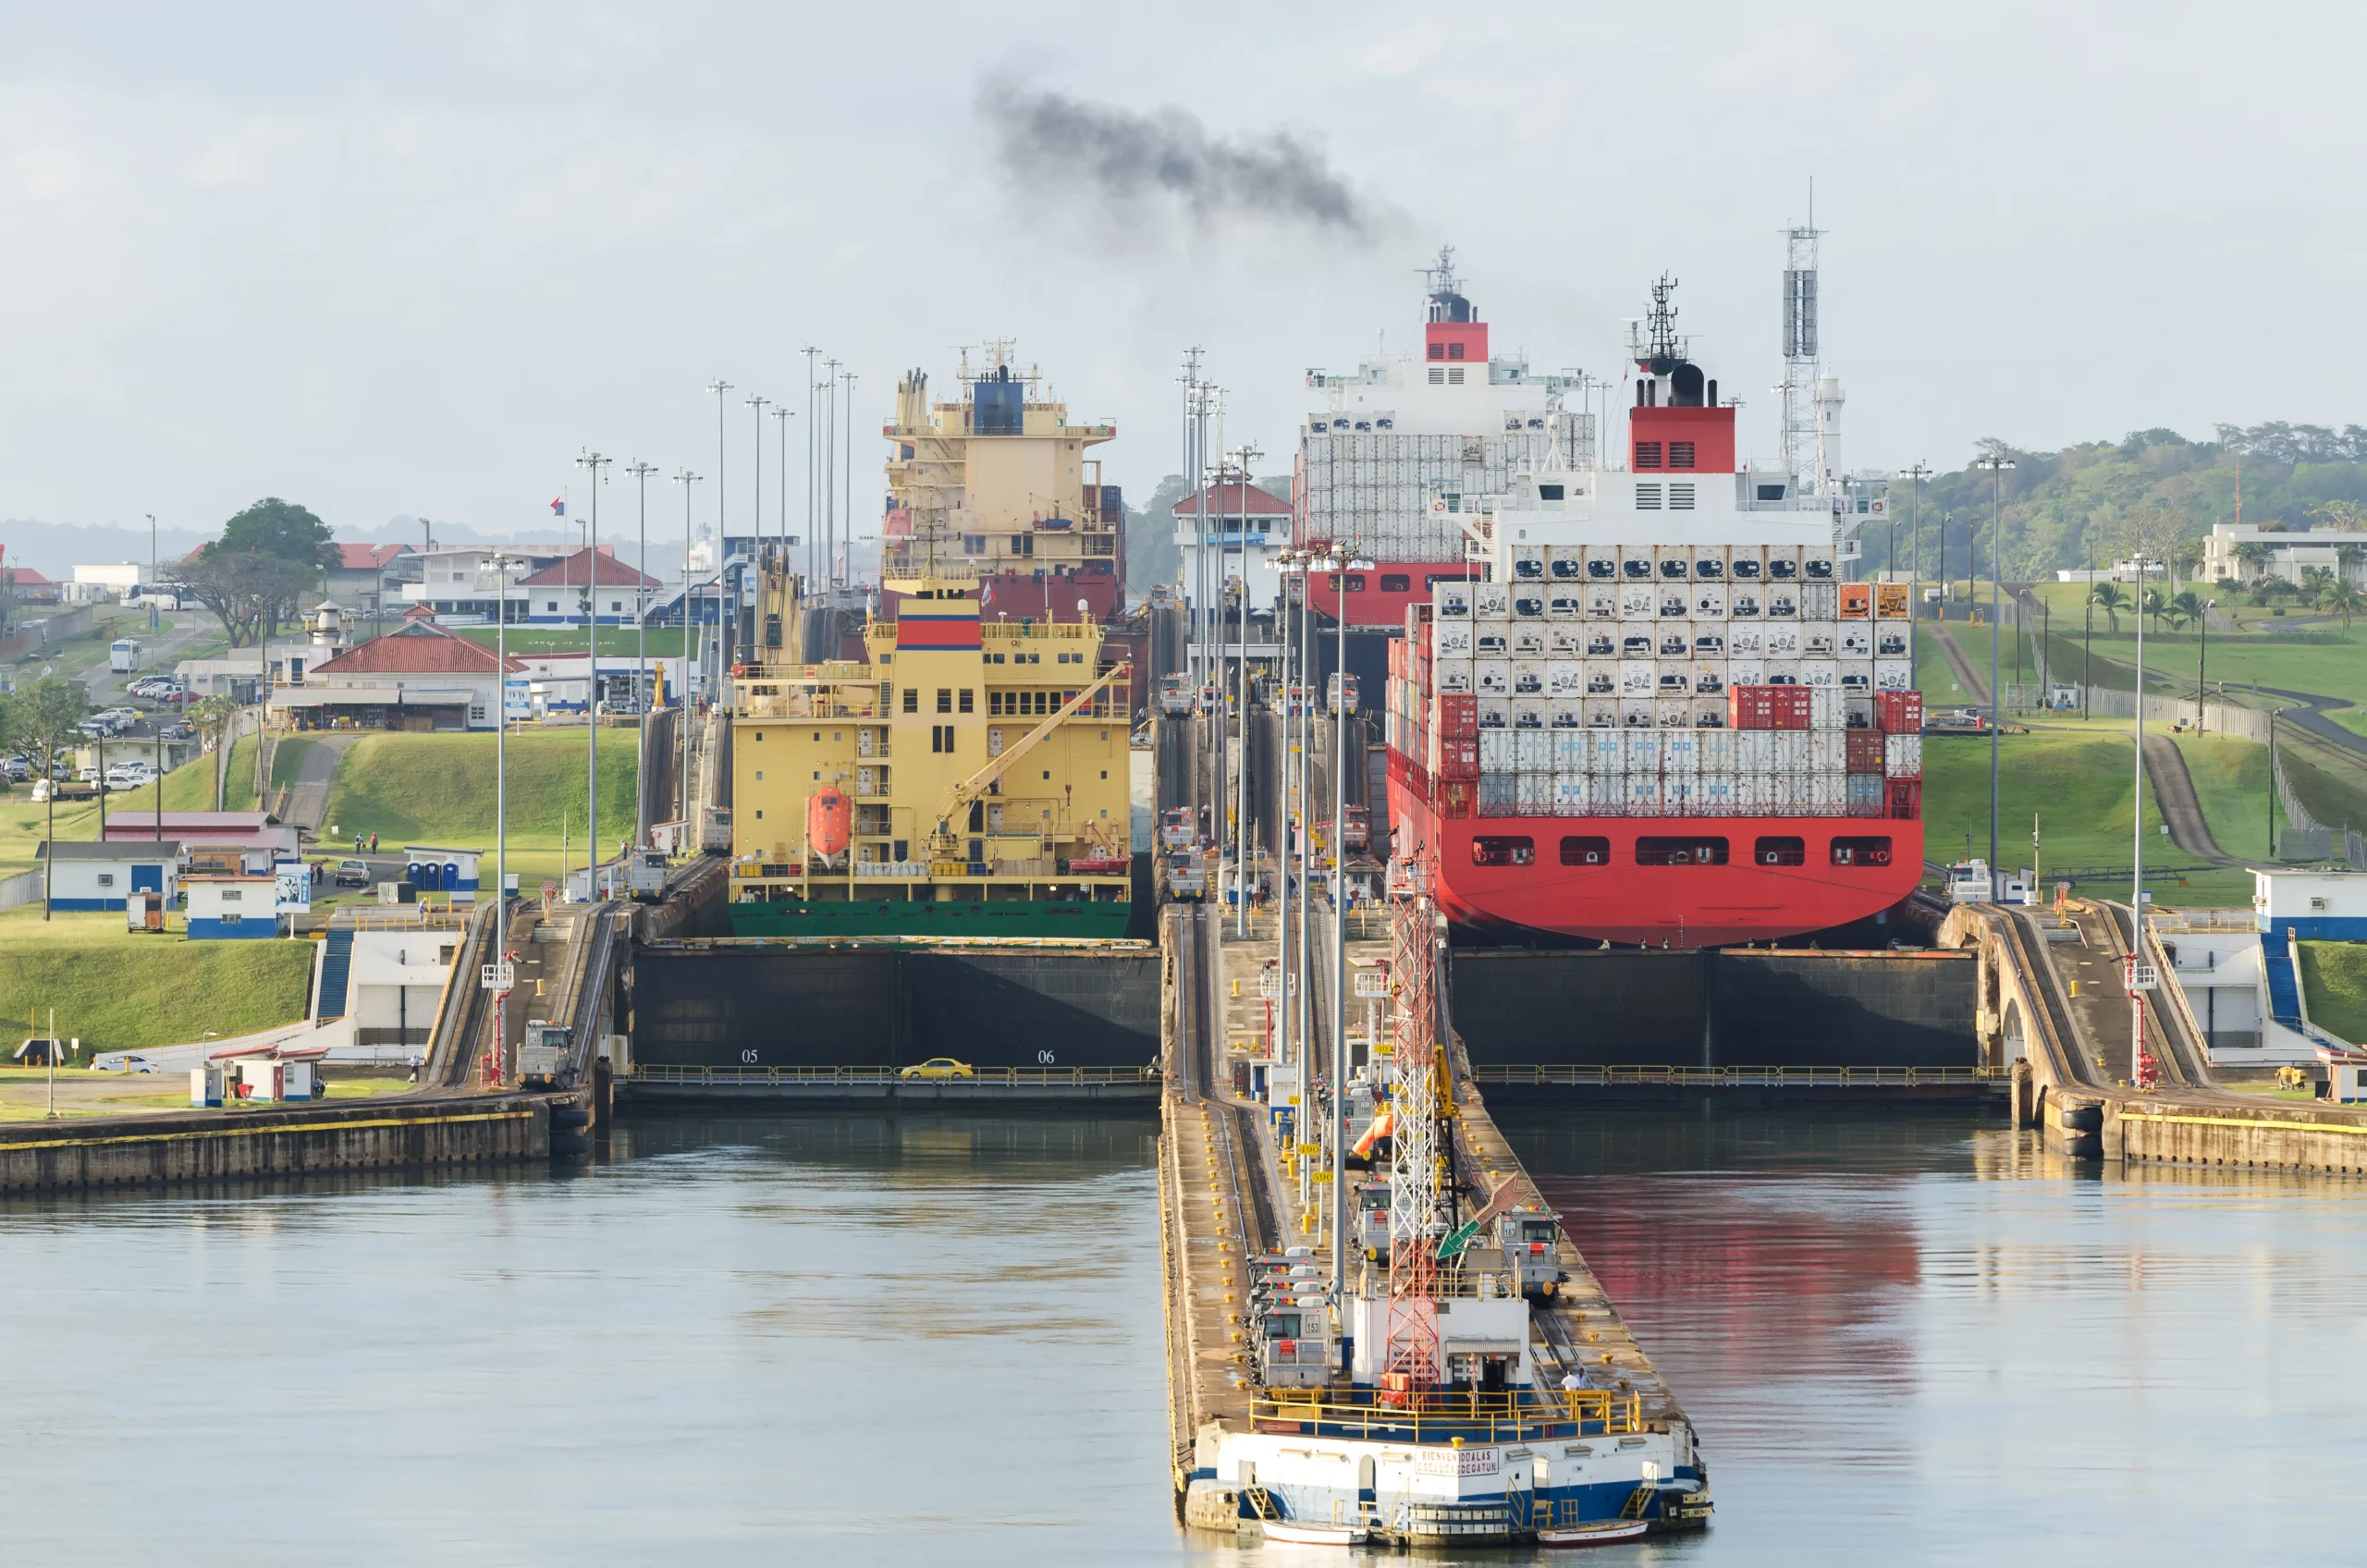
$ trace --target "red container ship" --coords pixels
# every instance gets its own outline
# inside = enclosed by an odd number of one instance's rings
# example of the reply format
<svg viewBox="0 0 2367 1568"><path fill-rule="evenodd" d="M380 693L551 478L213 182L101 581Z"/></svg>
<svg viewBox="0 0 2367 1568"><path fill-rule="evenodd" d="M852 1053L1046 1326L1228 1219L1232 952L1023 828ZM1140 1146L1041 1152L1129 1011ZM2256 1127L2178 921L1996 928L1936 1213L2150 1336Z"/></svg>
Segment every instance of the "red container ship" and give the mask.
<svg viewBox="0 0 2367 1568"><path fill-rule="evenodd" d="M1736 464L1734 409L1675 337L1666 282L1657 288L1648 341L1638 341L1625 467L1571 463L1560 447L1484 494L1434 483L1430 515L1468 542L1472 581L1441 581L1403 612L1405 637L1392 646L1388 704L1389 793L1396 859L1423 865L1441 905L1459 924L1657 946L1706 947L1794 936L1875 915L1909 895L1922 870L1921 699L1911 684L1909 588L1843 581L1833 501L1799 490L1791 474Z"/></svg>

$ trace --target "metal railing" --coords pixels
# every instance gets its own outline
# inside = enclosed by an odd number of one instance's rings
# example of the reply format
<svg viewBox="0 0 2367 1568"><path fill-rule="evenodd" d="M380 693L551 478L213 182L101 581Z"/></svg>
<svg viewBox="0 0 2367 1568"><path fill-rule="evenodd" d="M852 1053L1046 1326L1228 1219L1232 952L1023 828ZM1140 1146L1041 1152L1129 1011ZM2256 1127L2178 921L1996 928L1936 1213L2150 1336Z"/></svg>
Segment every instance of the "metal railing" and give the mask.
<svg viewBox="0 0 2367 1568"><path fill-rule="evenodd" d="M1157 1086L1161 1082L1159 1067L978 1067L958 1075L924 1075L916 1069L871 1066L798 1065L702 1065L636 1063L631 1078L644 1084L731 1087L742 1086L882 1086L901 1083L960 1083L1000 1087Z"/></svg>
<svg viewBox="0 0 2367 1568"><path fill-rule="evenodd" d="M1474 1083L1541 1086L1804 1087L1910 1087L2005 1084L2010 1070L1982 1066L1695 1066L1570 1064L1475 1064L1468 1074Z"/></svg>
<svg viewBox="0 0 2367 1568"><path fill-rule="evenodd" d="M1447 1390L1378 1391L1370 1402L1343 1403L1327 1399L1318 1389L1299 1399L1282 1390L1252 1401L1252 1421L1256 1431L1419 1442L1442 1442L1453 1438L1480 1442L1515 1441L1560 1435L1585 1436L1633 1434L1645 1429L1641 1396L1632 1391L1589 1390L1489 1392Z"/></svg>

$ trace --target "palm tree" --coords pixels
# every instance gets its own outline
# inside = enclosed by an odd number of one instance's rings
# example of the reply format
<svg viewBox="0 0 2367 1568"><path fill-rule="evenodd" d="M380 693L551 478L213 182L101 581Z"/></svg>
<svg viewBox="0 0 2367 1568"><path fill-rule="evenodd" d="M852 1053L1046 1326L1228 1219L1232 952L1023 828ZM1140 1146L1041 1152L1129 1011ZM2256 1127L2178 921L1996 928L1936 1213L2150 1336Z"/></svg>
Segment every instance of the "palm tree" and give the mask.
<svg viewBox="0 0 2367 1568"><path fill-rule="evenodd" d="M2259 540L2248 540L2236 545L2233 553L2240 566L2263 576L2274 559L2275 552L2272 546Z"/></svg>
<svg viewBox="0 0 2367 1568"><path fill-rule="evenodd" d="M2367 610L2367 594L2348 581L2336 582L2321 596L2321 608L2340 615L2347 635L2353 615Z"/></svg>
<svg viewBox="0 0 2367 1568"><path fill-rule="evenodd" d="M203 733L214 736L217 751L226 751L233 744L236 722L242 709L231 697L216 694L202 699L189 711L189 719ZM216 783L215 810L222 808L219 788L227 757L217 757L215 769Z"/></svg>
<svg viewBox="0 0 2367 1568"><path fill-rule="evenodd" d="M2201 622L2204 614L2201 599L2195 591L2189 589L2181 592L2169 600L2165 610L2174 628L2182 628L2185 624Z"/></svg>
<svg viewBox="0 0 2367 1568"><path fill-rule="evenodd" d="M2095 606L2105 610L2113 633L2117 633L2117 614L2130 607L2129 596L2115 582L2106 582L2092 584L2090 599Z"/></svg>
<svg viewBox="0 0 2367 1568"><path fill-rule="evenodd" d="M2151 619L2157 634L2160 629L2160 619L2166 607L2166 599L2160 589L2149 589L2144 592L2142 599L2142 612Z"/></svg>
<svg viewBox="0 0 2367 1568"><path fill-rule="evenodd" d="M2336 581L2336 573L2331 570L2319 565L2304 569L2300 587L2302 595L2314 603L2321 603Z"/></svg>

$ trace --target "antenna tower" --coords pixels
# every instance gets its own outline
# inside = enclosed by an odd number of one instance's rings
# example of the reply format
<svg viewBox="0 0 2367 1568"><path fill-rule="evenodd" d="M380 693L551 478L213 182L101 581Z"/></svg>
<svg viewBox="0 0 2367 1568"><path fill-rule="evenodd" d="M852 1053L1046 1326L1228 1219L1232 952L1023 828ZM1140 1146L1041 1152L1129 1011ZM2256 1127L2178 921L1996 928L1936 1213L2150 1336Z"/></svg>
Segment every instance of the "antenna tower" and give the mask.
<svg viewBox="0 0 2367 1568"><path fill-rule="evenodd" d="M1811 193L1809 225L1786 230L1787 252L1783 288L1783 350L1784 373L1781 389L1783 457L1785 469L1811 493L1821 493L1825 485L1819 460L1819 422L1815 398L1820 371L1819 320L1819 238L1821 232L1814 227Z"/></svg>

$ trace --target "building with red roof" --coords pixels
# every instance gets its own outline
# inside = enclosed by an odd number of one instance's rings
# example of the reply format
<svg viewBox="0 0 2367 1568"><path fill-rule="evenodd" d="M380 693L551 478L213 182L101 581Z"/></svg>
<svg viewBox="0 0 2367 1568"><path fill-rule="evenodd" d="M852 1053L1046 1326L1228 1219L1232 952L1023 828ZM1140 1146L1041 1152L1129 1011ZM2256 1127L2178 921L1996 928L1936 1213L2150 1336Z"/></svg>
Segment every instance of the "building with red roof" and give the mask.
<svg viewBox="0 0 2367 1568"><path fill-rule="evenodd" d="M325 728L340 722L362 728L414 730L490 729L497 726L506 677L521 677L525 668L515 656L504 661L494 650L439 626L425 606L413 605L397 628L308 668L301 686L277 688L268 694L268 705L293 717L303 728Z"/></svg>

